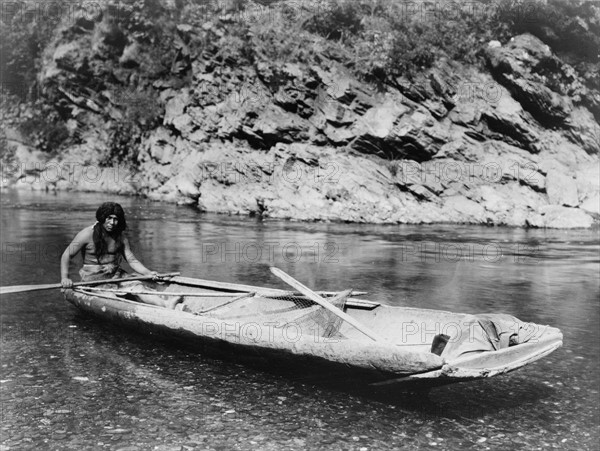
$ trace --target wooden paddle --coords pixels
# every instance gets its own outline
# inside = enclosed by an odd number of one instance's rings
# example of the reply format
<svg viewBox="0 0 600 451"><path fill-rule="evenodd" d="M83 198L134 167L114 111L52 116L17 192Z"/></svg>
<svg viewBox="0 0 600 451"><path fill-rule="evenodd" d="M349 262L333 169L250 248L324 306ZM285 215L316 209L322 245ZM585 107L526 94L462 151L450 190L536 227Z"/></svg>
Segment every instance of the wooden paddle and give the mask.
<svg viewBox="0 0 600 451"><path fill-rule="evenodd" d="M177 277L179 278L173 282L191 286L215 289L229 290L239 292L255 292L262 297L285 297L302 295L300 294L302 293L286 291L278 289L270 289L262 287L253 286L234 283L222 282L200 279L184 277ZM339 294L338 292L323 291L319 291L318 294L322 296L335 296ZM363 296L369 293L362 291L353 291L351 296ZM373 303L375 306L380 304Z"/></svg>
<svg viewBox="0 0 600 451"><path fill-rule="evenodd" d="M295 279L283 271L275 267L269 267L272 273L294 288L302 293L308 298L331 312L353 326L368 337L375 341L384 341L384 339L341 310Z"/></svg>
<svg viewBox="0 0 600 451"><path fill-rule="evenodd" d="M90 287L86 287L82 289L89 292L104 292L125 294L146 295L174 296L197 297L206 297L210 298L213 297L217 298L219 297L223 297L232 298L230 297L246 294L242 292L236 293L237 292L225 293L213 293L191 292L177 292L155 291L143 291L127 292L122 289L114 289Z"/></svg>
<svg viewBox="0 0 600 451"><path fill-rule="evenodd" d="M207 309L197 312L201 314L202 314L215 310L233 303L243 299L254 297L257 294L253 292L249 293L247 293L243 294L225 302Z"/></svg>
<svg viewBox="0 0 600 451"><path fill-rule="evenodd" d="M85 282L79 282L73 283L73 287L96 285L106 283L115 283L127 281L142 280L146 280L156 278L161 278L177 276L181 273L176 272L175 273L171 273L152 275L127 277L125 278L105 279ZM23 292L45 290L50 289L63 288L60 283L53 283L55 284L35 285L28 285L12 286L0 287L0 295Z"/></svg>

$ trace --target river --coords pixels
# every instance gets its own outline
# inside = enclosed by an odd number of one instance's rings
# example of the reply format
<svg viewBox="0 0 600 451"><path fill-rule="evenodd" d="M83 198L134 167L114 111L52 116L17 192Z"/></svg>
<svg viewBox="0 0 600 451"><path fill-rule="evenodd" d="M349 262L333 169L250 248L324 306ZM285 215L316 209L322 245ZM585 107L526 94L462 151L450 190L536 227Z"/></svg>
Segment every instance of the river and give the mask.
<svg viewBox="0 0 600 451"><path fill-rule="evenodd" d="M296 377L244 366L100 323L77 312L56 290L6 295L1 298L1 351L0 398L2 421L0 449L68 449L147 450L211 449L274 450L330 449L339 450L420 449L596 449L599 440L600 248L598 229L565 231L455 225L391 226L292 222L203 214L189 208L128 197L113 197L125 207L133 251L147 267L162 272L180 271L185 276L287 288L267 270L276 265L314 289L333 290L351 288L370 292L366 298L394 305L415 306L467 313L506 312L525 320L561 328L565 345L546 358L510 374L476 382L451 385L416 394L395 389L374 392L326 384L308 384ZM94 222L95 208L108 198L100 194L3 191L1 196L2 285L59 283L59 257L77 231Z"/></svg>

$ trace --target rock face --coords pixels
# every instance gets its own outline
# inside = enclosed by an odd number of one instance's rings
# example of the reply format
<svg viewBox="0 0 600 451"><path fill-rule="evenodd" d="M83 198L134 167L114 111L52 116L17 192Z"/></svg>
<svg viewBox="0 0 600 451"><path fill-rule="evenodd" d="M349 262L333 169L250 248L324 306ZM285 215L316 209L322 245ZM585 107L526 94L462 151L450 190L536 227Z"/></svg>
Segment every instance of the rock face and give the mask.
<svg viewBox="0 0 600 451"><path fill-rule="evenodd" d="M546 191L548 196L548 200L551 205L555 205L571 207L575 207L579 205L577 187L573 178L563 173L556 170L550 170L546 176Z"/></svg>
<svg viewBox="0 0 600 451"><path fill-rule="evenodd" d="M398 78L396 88L382 88L360 80L334 59L319 53L320 64L279 62L256 54L251 64L236 54L229 63L219 50L228 22L208 23L200 31L180 26L181 37L171 76L137 88L137 92L151 92L164 111L158 123L141 134L134 163L110 167L101 159L115 138L103 132L135 111L130 103L125 108L113 91L87 91L85 96L68 88L72 76L87 77L100 71L93 61L112 55L117 62L110 76L124 84L135 85L134 71L151 62L134 36L126 36L101 21L74 41L53 43L47 51L40 82L62 88L65 106L78 124L88 124L78 145L62 156L44 162L61 166L60 175L31 186L36 189L71 189L142 194L151 198L193 205L204 211L279 218L385 223L420 223L449 222L561 228L588 227L598 218L600 127L589 106L595 104L598 93L585 90L570 67L550 52L549 48L532 35L517 36L505 46L496 41L485 49L489 73L443 59L411 83ZM184 44L200 35L210 43L201 54L191 54ZM83 163L73 170L65 169L70 160ZM23 187L28 173L13 177ZM176 82L185 73L187 83ZM95 181L90 168L98 168Z"/></svg>
<svg viewBox="0 0 600 451"><path fill-rule="evenodd" d="M569 134L571 139L590 154L597 155L600 149L600 128L594 115L587 107L598 103L598 93L585 88L577 77L574 69L552 54L549 47L532 35L526 34L515 37L504 47L489 46L485 51L493 77L508 90L516 101L520 103L525 110L542 125L564 129Z"/></svg>

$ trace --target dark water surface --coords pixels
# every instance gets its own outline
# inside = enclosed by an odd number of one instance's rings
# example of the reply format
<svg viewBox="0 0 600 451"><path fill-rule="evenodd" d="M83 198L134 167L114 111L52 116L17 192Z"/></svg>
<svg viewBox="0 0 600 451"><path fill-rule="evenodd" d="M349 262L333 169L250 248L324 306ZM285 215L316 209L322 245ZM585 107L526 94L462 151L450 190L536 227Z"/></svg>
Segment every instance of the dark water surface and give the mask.
<svg viewBox="0 0 600 451"><path fill-rule="evenodd" d="M56 290L8 295L1 299L1 350L0 397L2 421L0 449L108 449L112 450L231 449L359 449L596 449L599 438L600 250L598 231L552 231L464 226L387 226L299 223L200 214L191 209L131 198L119 198L128 215L130 240L139 259L152 269L164 272L179 271L186 276L287 288L267 270L270 265L278 266L314 289L353 289L370 291L367 298L395 305L418 306L468 313L505 312L524 320L562 328L565 346L544 359L511 374L482 381L452 385L414 394L390 388L379 392L335 386L335 380L312 386L292 376L284 376L199 354L162 341L110 327L79 314ZM94 222L94 211L106 197L95 194L3 192L1 199L2 285L59 283L59 259L63 249L80 229Z"/></svg>

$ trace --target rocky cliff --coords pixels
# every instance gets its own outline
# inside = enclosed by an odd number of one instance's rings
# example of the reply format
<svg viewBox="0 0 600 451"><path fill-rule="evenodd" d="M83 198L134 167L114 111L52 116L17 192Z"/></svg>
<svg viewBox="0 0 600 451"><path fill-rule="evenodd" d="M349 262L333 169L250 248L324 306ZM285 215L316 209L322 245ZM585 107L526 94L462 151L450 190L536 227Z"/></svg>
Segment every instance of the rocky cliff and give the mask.
<svg viewBox="0 0 600 451"><path fill-rule="evenodd" d="M290 10L285 1L270 4L231 2L204 16L190 6L178 11L174 20L136 16L135 4L125 11L106 10L92 16L79 13L59 23L44 47L36 77L42 102L55 108L68 136L59 151L36 150L19 125L33 113L22 103L3 104L8 144L3 151L5 183L36 189L69 189L145 195L154 199L193 205L204 211L305 220L333 220L380 223L419 223L452 222L562 228L591 226L600 214L600 124L600 96L596 79L588 77L533 34L526 33L477 43L480 64L471 64L443 54L409 74L387 72L384 78L363 75L359 50L305 26L310 10ZM387 50L389 42L383 34L372 41L372 52ZM166 2L159 11L168 19L181 4ZM365 17L359 24L369 30Z"/></svg>

